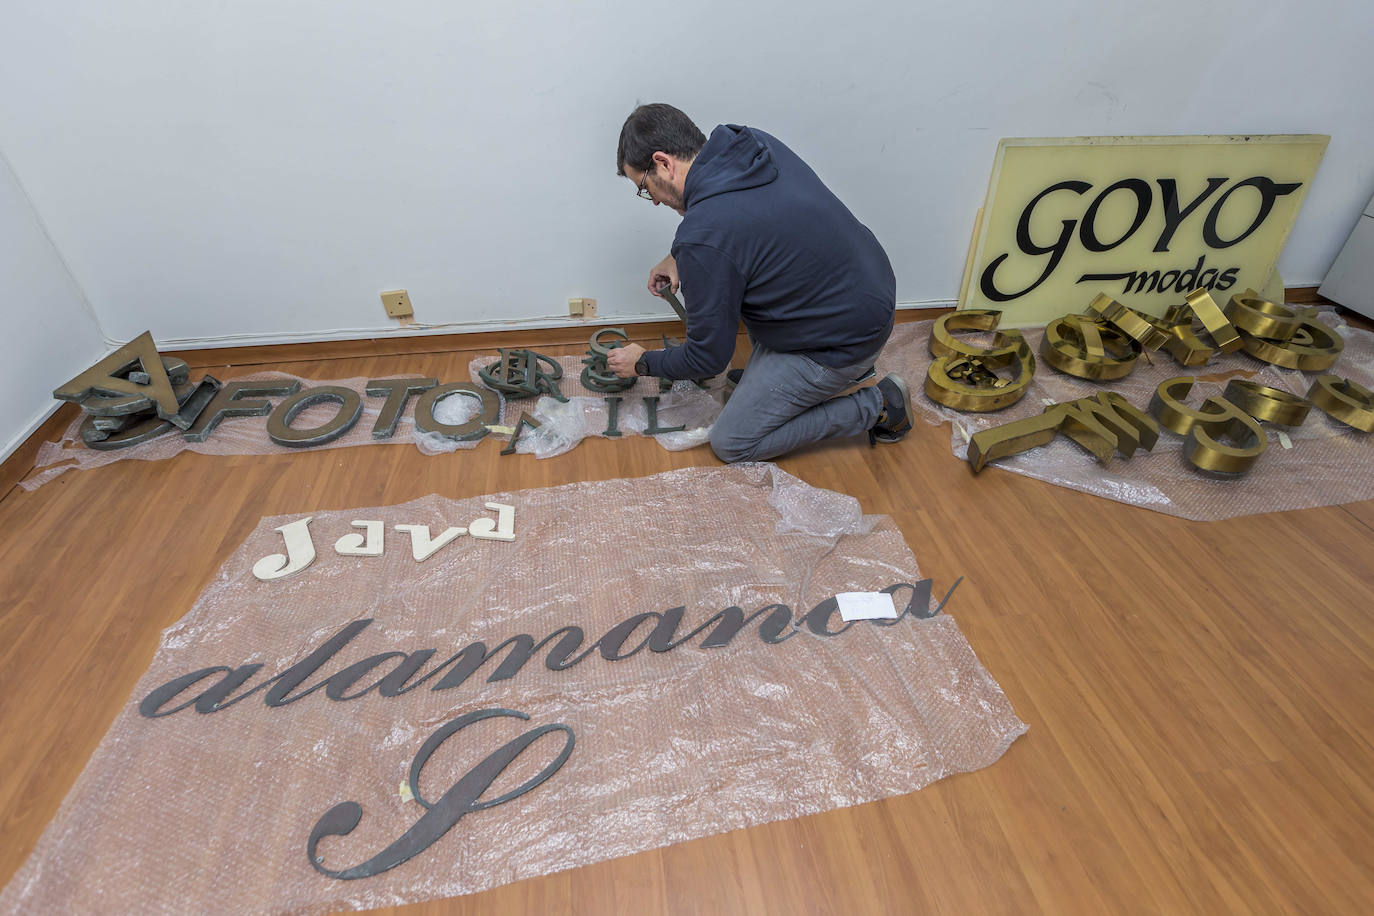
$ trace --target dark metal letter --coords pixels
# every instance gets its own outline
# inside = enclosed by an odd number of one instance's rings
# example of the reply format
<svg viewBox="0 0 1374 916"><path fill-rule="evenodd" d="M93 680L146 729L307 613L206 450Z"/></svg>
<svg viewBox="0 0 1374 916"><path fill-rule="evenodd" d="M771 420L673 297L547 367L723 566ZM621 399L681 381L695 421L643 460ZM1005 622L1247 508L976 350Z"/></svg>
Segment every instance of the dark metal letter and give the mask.
<svg viewBox="0 0 1374 916"><path fill-rule="evenodd" d="M345 880L369 877L389 870L422 852L448 832L465 814L496 806L531 791L558 771L571 755L575 742L574 730L560 722L532 729L501 747L468 772L433 804L423 800L418 785L420 772L432 753L449 737L472 723L491 717L513 717L528 721L528 714L508 709L487 709L464 714L445 724L428 739L414 759L409 776L411 794L427 811L416 824L383 851L357 866L337 871L325 868L317 851L319 841L325 836L342 836L351 832L361 820L362 808L357 802L347 801L334 806L319 819L308 840L307 853L313 868L330 877ZM486 802L480 797L517 757L542 736L553 731L566 733L565 745L556 758L536 775L515 789Z"/></svg>

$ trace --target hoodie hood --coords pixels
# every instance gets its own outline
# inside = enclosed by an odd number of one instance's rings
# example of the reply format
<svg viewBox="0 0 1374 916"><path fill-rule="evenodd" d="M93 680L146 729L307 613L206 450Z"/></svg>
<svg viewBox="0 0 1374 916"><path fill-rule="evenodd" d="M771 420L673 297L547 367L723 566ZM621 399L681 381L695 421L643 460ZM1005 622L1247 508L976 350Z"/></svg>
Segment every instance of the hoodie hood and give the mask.
<svg viewBox="0 0 1374 916"><path fill-rule="evenodd" d="M722 125L715 128L689 170L684 188L684 203L687 208L719 194L762 186L775 181L779 173L771 152L751 128L735 125Z"/></svg>

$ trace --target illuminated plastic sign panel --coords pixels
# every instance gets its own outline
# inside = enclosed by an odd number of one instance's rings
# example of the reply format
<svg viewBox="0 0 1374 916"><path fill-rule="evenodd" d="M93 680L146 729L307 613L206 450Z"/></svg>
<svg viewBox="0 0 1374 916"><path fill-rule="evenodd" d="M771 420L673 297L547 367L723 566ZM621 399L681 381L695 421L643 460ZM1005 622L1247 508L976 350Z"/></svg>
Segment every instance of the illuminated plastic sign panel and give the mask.
<svg viewBox="0 0 1374 916"><path fill-rule="evenodd" d="M1070 312L1079 312L1101 291L1125 305L1159 317L1194 288L1205 287L1217 294L1263 287L1271 275L1330 138L1325 135L1032 138L1003 139L999 145L983 216L977 231L960 307L1003 310L1003 326L1039 325Z"/></svg>

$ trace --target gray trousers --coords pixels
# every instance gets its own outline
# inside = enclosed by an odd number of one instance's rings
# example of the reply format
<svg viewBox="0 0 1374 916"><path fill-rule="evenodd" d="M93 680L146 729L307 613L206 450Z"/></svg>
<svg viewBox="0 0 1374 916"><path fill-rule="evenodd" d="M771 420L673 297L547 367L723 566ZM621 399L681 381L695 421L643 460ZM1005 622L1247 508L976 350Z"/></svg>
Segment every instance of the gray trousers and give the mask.
<svg viewBox="0 0 1374 916"><path fill-rule="evenodd" d="M742 377L711 430L710 443L715 454L724 462L763 460L783 455L806 445L833 437L856 435L873 427L884 405L880 391L871 386L837 398L872 366L880 350L857 365L835 369L820 365L804 355L774 351L756 342Z"/></svg>

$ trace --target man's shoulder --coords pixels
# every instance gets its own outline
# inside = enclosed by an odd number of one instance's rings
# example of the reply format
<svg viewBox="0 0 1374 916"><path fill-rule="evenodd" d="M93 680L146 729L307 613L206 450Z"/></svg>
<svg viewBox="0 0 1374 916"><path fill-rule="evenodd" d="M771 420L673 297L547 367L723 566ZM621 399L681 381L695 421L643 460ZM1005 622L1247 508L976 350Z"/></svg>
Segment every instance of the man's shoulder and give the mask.
<svg viewBox="0 0 1374 916"><path fill-rule="evenodd" d="M732 237L738 233L742 220L741 214L731 208L718 205L706 206L712 202L703 202L702 208L690 212L681 220L671 247L674 252L687 246L700 246L725 250L730 247Z"/></svg>

